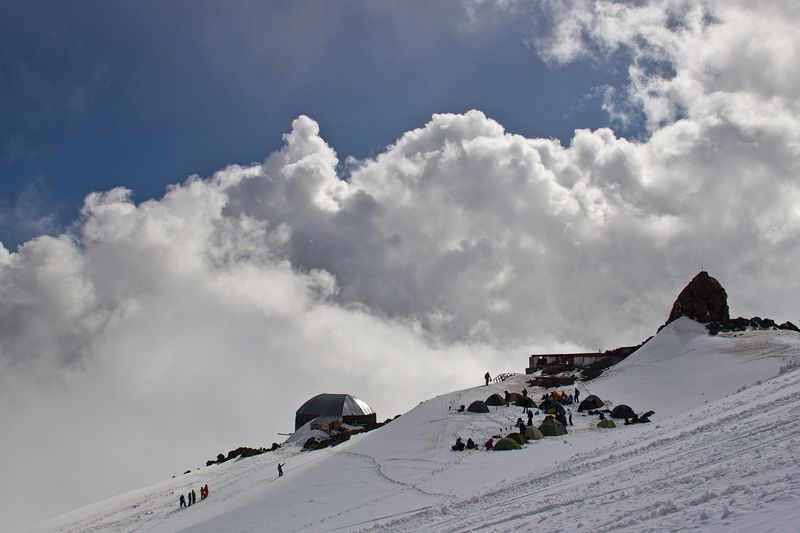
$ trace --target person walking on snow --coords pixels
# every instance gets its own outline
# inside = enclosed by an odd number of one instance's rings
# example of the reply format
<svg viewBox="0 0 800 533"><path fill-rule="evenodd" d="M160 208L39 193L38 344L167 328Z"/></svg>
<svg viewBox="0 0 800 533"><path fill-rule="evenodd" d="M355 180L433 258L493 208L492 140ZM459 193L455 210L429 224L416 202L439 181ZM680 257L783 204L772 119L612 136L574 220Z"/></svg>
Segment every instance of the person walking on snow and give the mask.
<svg viewBox="0 0 800 533"><path fill-rule="evenodd" d="M575 387L574 394L574 399L575 403L578 403L579 401L579 390L576 388Z"/></svg>
<svg viewBox="0 0 800 533"><path fill-rule="evenodd" d="M573 426L572 415L571 410L569 410L568 413L568 421L570 426Z"/></svg>
<svg viewBox="0 0 800 533"><path fill-rule="evenodd" d="M192 489L191 494L191 500L193 504L196 503L196 493L194 489Z"/></svg>
<svg viewBox="0 0 800 533"><path fill-rule="evenodd" d="M528 409L527 412L528 423L527 424L528 426L532 426L532 422L533 416L532 410Z"/></svg>
<svg viewBox="0 0 800 533"><path fill-rule="evenodd" d="M278 477L282 477L283 475L283 468L281 467L285 466L285 463L282 464L280 463L277 464Z"/></svg>
<svg viewBox="0 0 800 533"><path fill-rule="evenodd" d="M509 391L505 390L504 393L506 405L506 407L508 407L510 403L510 395Z"/></svg>
<svg viewBox="0 0 800 533"><path fill-rule="evenodd" d="M485 384L487 387L491 378L489 373L488 370L485 374L484 379L485 377Z"/></svg>
<svg viewBox="0 0 800 533"><path fill-rule="evenodd" d="M183 508L187 506L185 497L182 493L180 496L179 502L180 504L180 508Z"/></svg>

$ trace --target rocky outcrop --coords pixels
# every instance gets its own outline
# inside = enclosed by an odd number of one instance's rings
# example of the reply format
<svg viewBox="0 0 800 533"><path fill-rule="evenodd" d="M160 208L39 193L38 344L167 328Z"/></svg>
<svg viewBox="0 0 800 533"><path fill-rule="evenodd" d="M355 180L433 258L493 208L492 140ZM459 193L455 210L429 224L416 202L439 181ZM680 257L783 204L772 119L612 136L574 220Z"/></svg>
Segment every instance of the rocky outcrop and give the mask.
<svg viewBox="0 0 800 533"><path fill-rule="evenodd" d="M797 326L792 323L787 321L779 325L773 320L768 318L754 317L749 319L741 317L730 319L724 322L710 322L705 325L711 335L715 335L721 332L731 332L751 330L787 330L796 332L800 332Z"/></svg>
<svg viewBox="0 0 800 533"><path fill-rule="evenodd" d="M273 443L271 448L267 449L262 447L260 448L240 447L234 450L229 451L227 458L223 453L219 453L216 460L209 460L206 462L206 466L210 466L213 464L220 464L232 459L239 458L239 457L244 458L250 457L273 451L281 447L281 445L277 443Z"/></svg>
<svg viewBox="0 0 800 533"><path fill-rule="evenodd" d="M705 271L700 271L681 292L673 305L666 325L683 316L687 317L702 323L716 322L725 324L730 318L726 291L719 282Z"/></svg>
<svg viewBox="0 0 800 533"><path fill-rule="evenodd" d="M705 324L710 334L715 335L721 332L731 332L751 330L788 330L800 332L797 326L788 321L779 325L773 320L768 318L754 317L749 319L741 317L735 318L730 318L726 292L719 282L704 271L700 271L681 292L673 305L671 312L667 321L659 330L676 319L685 316Z"/></svg>

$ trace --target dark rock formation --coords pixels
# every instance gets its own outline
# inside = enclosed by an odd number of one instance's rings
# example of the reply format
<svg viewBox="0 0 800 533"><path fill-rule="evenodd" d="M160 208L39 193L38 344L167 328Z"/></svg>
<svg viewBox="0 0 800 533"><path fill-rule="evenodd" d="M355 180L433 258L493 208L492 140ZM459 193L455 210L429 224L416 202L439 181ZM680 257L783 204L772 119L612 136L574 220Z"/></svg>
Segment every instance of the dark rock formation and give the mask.
<svg viewBox="0 0 800 533"><path fill-rule="evenodd" d="M788 321L779 325L773 320L768 318L754 317L749 319L740 317L722 322L710 322L705 325L711 335L715 335L721 332L734 332L752 330L788 330L800 333L800 329L792 323Z"/></svg>
<svg viewBox="0 0 800 533"><path fill-rule="evenodd" d="M798 329L798 327L792 323L788 321L786 321L786 322L780 325L779 328L785 330L789 330L794 331L800 333L800 329Z"/></svg>
<svg viewBox="0 0 800 533"><path fill-rule="evenodd" d="M727 294L725 290L717 280L704 271L700 271L681 292L675 302L665 325L683 316L690 318L702 323L708 323L712 322L725 323L730 320L729 309L727 303Z"/></svg>

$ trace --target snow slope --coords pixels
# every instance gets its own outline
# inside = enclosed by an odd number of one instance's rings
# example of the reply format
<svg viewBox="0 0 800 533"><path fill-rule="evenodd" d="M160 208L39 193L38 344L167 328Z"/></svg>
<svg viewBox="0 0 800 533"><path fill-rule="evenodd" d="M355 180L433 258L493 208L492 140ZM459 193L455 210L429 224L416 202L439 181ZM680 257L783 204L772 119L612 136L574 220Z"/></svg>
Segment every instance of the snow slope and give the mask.
<svg viewBox="0 0 800 533"><path fill-rule="evenodd" d="M492 408L491 414L457 413L456 407L504 390L522 390L524 376L503 383L452 392L424 402L385 427L333 448L309 453L292 446L259 456L217 465L77 510L36 527L35 531L467 531L545 530L550 531L796 531L800 516L800 423L796 416L800 400L800 335L784 331L756 331L709 338L702 326L684 318L671 324L633 355L593 382L579 385L583 396L593 392L611 404L627 403L637 411L656 410L652 423L605 430L596 429L596 417L575 414L569 436L546 438L513 452L449 451L456 435L482 442L491 435L509 433L522 408ZM178 495L208 482L211 498L187 509L176 511ZM286 476L277 479L274 464L285 461ZM533 388L531 395L537 398L544 391Z"/></svg>

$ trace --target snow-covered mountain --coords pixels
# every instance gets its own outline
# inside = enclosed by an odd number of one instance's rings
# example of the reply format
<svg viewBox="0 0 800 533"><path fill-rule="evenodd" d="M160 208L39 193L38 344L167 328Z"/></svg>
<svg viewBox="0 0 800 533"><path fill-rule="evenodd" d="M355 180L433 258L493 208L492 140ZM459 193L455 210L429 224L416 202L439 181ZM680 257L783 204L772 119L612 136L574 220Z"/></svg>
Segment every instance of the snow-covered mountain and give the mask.
<svg viewBox="0 0 800 533"><path fill-rule="evenodd" d="M606 430L596 428L597 417L574 413L568 435L533 441L518 451L450 451L457 435L481 443L493 434L507 434L522 411L520 407L491 407L488 415L457 411L457 407L496 392L521 390L526 383L523 375L498 384L447 393L428 400L379 430L357 436L336 447L307 453L289 444L274 452L204 468L170 480L79 509L35 527L34 531L388 531L700 531L798 531L800 514L800 334L790 331L752 331L709 336L703 326L685 317L670 324L634 354L592 382L578 384L583 397L595 393L610 405L627 404L637 411L655 410L652 422ZM211 497L186 509L178 510L178 495L208 483ZM276 463L285 463L286 476L277 478ZM534 399L544 391L528 388Z"/></svg>

